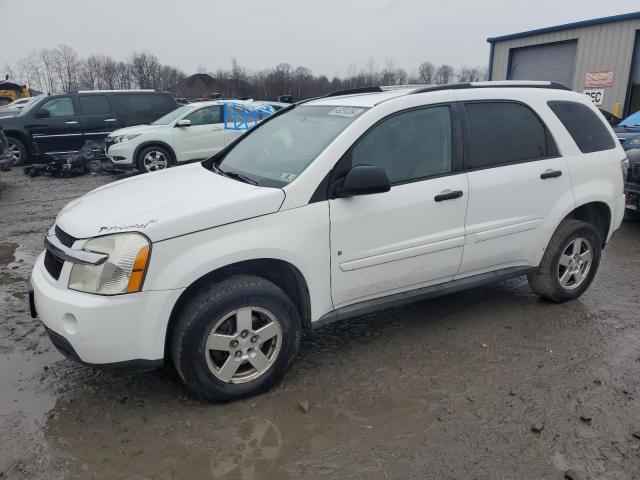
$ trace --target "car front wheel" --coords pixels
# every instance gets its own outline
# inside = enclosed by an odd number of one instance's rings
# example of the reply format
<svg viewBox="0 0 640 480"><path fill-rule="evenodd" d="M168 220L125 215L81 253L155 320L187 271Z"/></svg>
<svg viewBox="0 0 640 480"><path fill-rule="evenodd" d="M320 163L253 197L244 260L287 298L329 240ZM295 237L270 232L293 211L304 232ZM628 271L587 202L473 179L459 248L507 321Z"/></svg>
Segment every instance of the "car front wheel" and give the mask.
<svg viewBox="0 0 640 480"><path fill-rule="evenodd" d="M13 158L12 165L15 166L19 166L24 164L28 156L28 152L23 142L16 138L12 137L7 137L9 151Z"/></svg>
<svg viewBox="0 0 640 480"><path fill-rule="evenodd" d="M145 173L163 170L170 167L172 163L172 159L171 155L167 149L159 146L153 146L142 149L139 154L137 162L140 172Z"/></svg>
<svg viewBox="0 0 640 480"><path fill-rule="evenodd" d="M236 275L206 288L194 296L183 309L172 332L171 352L175 367L187 386L196 394L210 401L230 401L257 394L272 388L285 374L296 355L300 341L300 321L297 310L290 298L276 285L260 277L245 275Z"/></svg>
<svg viewBox="0 0 640 480"><path fill-rule="evenodd" d="M534 272L528 275L528 280L532 290L547 300L559 303L578 298L589 286L593 280L598 269L603 241L598 232L591 224L582 221L571 219L564 219L553 235L546 250L539 268Z"/></svg>

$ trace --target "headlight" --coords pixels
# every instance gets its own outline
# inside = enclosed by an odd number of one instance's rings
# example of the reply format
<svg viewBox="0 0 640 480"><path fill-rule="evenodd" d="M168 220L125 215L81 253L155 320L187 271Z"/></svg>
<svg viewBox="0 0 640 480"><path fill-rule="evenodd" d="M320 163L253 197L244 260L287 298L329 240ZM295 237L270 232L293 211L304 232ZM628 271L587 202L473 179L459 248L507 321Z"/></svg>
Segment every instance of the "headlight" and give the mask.
<svg viewBox="0 0 640 480"><path fill-rule="evenodd" d="M631 140L628 142L630 145L640 145L640 138L636 138Z"/></svg>
<svg viewBox="0 0 640 480"><path fill-rule="evenodd" d="M137 292L141 290L143 280L149 260L150 244L145 236L135 233L122 233L94 238L87 241L82 250L108 254L108 258L101 265L92 265L74 264L72 268L68 286L69 289L90 293L106 295L113 295Z"/></svg>
<svg viewBox="0 0 640 480"><path fill-rule="evenodd" d="M141 135L142 134L130 134L126 135L117 135L112 137L112 140L114 144L119 143L126 141L131 140Z"/></svg>

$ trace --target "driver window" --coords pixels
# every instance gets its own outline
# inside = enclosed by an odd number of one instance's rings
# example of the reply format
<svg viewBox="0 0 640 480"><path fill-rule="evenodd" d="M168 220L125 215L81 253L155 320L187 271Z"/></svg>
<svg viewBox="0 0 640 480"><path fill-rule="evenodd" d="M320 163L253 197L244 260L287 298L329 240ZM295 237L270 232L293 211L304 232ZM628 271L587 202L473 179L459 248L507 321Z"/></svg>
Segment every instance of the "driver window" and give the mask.
<svg viewBox="0 0 640 480"><path fill-rule="evenodd" d="M392 184L405 182L452 172L451 147L452 140L450 110L448 106L440 106L413 110L401 113L382 121L357 142L351 153L352 166L359 165L374 165L384 170Z"/></svg>
<svg viewBox="0 0 640 480"><path fill-rule="evenodd" d="M51 117L59 117L70 116L75 115L72 99L69 97L61 97L50 100L43 105L42 109L47 110L50 114Z"/></svg>
<svg viewBox="0 0 640 480"><path fill-rule="evenodd" d="M221 105L214 105L212 106L205 107L195 111L185 117L186 120L190 120L192 126L206 125L222 123L221 114Z"/></svg>

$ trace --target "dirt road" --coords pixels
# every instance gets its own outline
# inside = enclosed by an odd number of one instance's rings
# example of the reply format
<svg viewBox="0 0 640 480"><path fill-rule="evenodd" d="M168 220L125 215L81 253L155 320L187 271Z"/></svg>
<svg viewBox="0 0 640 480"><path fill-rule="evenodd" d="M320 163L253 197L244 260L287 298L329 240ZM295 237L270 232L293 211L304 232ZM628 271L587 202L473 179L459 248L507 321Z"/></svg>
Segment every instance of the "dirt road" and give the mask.
<svg viewBox="0 0 640 480"><path fill-rule="evenodd" d="M69 180L24 177L19 170L0 174L0 358L0 480L9 479L415 479L562 479L567 469L578 471L576 478L619 480L640 478L640 425L640 223L625 223L606 250L597 279L581 300L557 306L541 301L529 291L526 281L519 279L330 326L306 335L298 361L278 389L253 399L225 405L211 405L193 398L170 370L132 376L98 373L64 359L51 345L39 321L29 317L24 284L42 244L42 237L64 203L114 178L90 175Z"/></svg>

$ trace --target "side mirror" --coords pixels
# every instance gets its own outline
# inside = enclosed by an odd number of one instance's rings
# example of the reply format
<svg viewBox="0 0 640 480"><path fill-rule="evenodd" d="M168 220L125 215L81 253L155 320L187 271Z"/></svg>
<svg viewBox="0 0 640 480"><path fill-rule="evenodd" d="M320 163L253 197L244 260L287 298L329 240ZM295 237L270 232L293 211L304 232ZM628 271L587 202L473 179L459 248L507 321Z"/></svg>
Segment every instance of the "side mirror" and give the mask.
<svg viewBox="0 0 640 480"><path fill-rule="evenodd" d="M178 121L175 126L178 127L187 127L191 126L191 120L186 119L182 119Z"/></svg>
<svg viewBox="0 0 640 480"><path fill-rule="evenodd" d="M349 170L343 180L336 184L334 188L334 195L337 197L347 197L388 192L391 187L390 182L385 172L378 167L370 165L356 165Z"/></svg>
<svg viewBox="0 0 640 480"><path fill-rule="evenodd" d="M45 109L40 109L36 112L35 116L38 118L47 118L51 115L49 111Z"/></svg>

